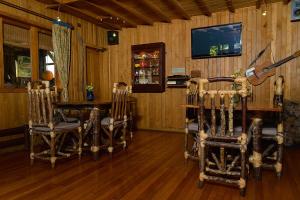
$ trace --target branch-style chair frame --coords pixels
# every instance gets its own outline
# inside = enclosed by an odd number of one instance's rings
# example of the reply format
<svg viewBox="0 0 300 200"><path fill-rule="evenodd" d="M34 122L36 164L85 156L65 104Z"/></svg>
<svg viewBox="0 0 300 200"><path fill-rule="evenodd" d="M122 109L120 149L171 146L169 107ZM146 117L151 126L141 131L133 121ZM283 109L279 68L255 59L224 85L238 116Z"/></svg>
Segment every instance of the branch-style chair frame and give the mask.
<svg viewBox="0 0 300 200"><path fill-rule="evenodd" d="M70 157L72 153L66 153L61 150L63 144L59 142L61 138L70 132L77 133L78 137L78 146L76 150L80 159L82 150L81 148L82 142L81 128L80 123L70 123L55 121L54 117L54 109L52 103L55 99L57 97L50 92L49 84L38 81L33 82L28 82L27 86L28 94L28 112L30 140L30 157L32 165L35 158L46 160L50 160L52 168L54 168L56 160L62 158ZM35 144L34 136L40 136L43 140L49 147L49 149L43 150L40 152L35 152L34 148Z"/></svg>
<svg viewBox="0 0 300 200"><path fill-rule="evenodd" d="M232 78L234 77L215 77L217 78L199 79L199 116L200 120L199 129L200 147L198 152L200 169L199 180L199 187L203 187L204 181L216 182L239 187L242 196L245 194L247 170L247 164L248 160L247 155L247 146L249 142L249 136L247 133L246 114L247 106L247 79L243 77ZM234 100L234 95L240 96L242 117L242 127L240 128L235 127L233 114L235 109ZM218 82L226 82L235 83L241 85L240 89L232 90L210 90L206 88L212 83L216 83ZM210 101L211 117L210 122L206 122L210 125L210 128L205 130L204 126L205 120L204 112L205 108L205 99L209 99L208 104ZM220 126L217 126L216 120L216 116L219 112L220 118ZM219 108L217 108L216 101L219 98ZM228 101L228 107L225 106L227 97ZM226 117L226 112L228 113L228 117ZM217 114L216 110L220 110Z"/></svg>
<svg viewBox="0 0 300 200"><path fill-rule="evenodd" d="M110 116L105 118L101 120L101 125L102 133L103 133L108 136L109 140L108 148L107 148L109 153L112 153L115 145L123 145L123 148L126 148L127 144L126 139L126 131L128 120L127 112L128 98L132 91L131 86L129 86L125 83L123 82L113 83L112 100L112 106L110 114ZM114 137L116 134L122 127L122 132L121 141L119 142L114 141Z"/></svg>
<svg viewBox="0 0 300 200"><path fill-rule="evenodd" d="M186 96L185 115L185 148L184 155L185 159L199 160L198 159L199 138L198 136L199 128L198 123L199 125L199 104L198 83L197 79L192 79L188 81L187 82ZM190 144L190 143L191 138L193 142L193 144Z"/></svg>

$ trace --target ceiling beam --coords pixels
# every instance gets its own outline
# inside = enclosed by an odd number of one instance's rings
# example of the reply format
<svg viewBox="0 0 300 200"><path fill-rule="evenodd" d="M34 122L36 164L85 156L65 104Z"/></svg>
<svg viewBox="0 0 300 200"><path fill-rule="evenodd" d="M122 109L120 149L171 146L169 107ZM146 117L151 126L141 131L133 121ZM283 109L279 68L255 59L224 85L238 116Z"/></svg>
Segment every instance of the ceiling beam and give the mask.
<svg viewBox="0 0 300 200"><path fill-rule="evenodd" d="M180 14L183 19L190 20L191 18L184 9L181 5L177 0L166 0L167 3L172 7Z"/></svg>
<svg viewBox="0 0 300 200"><path fill-rule="evenodd" d="M260 9L262 1L263 0L257 0L256 3L256 9Z"/></svg>
<svg viewBox="0 0 300 200"><path fill-rule="evenodd" d="M134 15L136 17L141 20L146 24L149 25L153 25L153 20L136 10L131 7L130 7L124 3L122 3L118 1L114 0L111 0L109 1L123 9L130 14Z"/></svg>
<svg viewBox="0 0 300 200"><path fill-rule="evenodd" d="M106 29L110 29L119 30L122 28L118 25L105 23L100 21L100 19L97 19L97 16L92 16L89 14L82 12L81 10L74 7L69 6L64 4L59 5L61 6L60 11L63 12L67 13L73 16L80 18L89 22L96 25Z"/></svg>
<svg viewBox="0 0 300 200"><path fill-rule="evenodd" d="M195 1L197 4L202 13L206 16L211 16L212 14L209 10L209 9L206 4L203 0L195 0Z"/></svg>
<svg viewBox="0 0 300 200"><path fill-rule="evenodd" d="M110 8L101 6L97 4L86 1L85 0L85 3L87 6L91 6L98 10L98 11L107 13L112 16L120 18L120 19L125 21L127 25L128 24L131 27L135 27L136 29L137 25L136 22L133 21L122 14ZM94 12L93 10L90 11Z"/></svg>
<svg viewBox="0 0 300 200"><path fill-rule="evenodd" d="M235 8L234 8L232 0L225 0L228 10L232 13L236 12L235 11Z"/></svg>
<svg viewBox="0 0 300 200"><path fill-rule="evenodd" d="M284 5L285 4L290 4L288 3L292 0L283 0Z"/></svg>
<svg viewBox="0 0 300 200"><path fill-rule="evenodd" d="M62 4L74 3L75 2L82 1L84 0L56 0L58 1Z"/></svg>
<svg viewBox="0 0 300 200"><path fill-rule="evenodd" d="M156 6L148 0L140 0L139 3L143 5L145 7L146 7L157 15L157 17L158 17L162 20L160 21L171 23L171 19L166 15Z"/></svg>
<svg viewBox="0 0 300 200"><path fill-rule="evenodd" d="M53 4L48 4L44 7L48 8L53 9L51 8L57 9L59 6L59 4L57 3Z"/></svg>

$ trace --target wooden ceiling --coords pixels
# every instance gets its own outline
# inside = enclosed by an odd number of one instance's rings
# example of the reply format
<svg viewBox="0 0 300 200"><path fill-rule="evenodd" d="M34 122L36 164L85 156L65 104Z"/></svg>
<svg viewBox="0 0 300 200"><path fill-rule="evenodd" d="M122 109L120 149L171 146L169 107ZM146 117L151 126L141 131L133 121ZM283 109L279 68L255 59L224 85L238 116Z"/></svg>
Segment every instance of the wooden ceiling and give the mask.
<svg viewBox="0 0 300 200"><path fill-rule="evenodd" d="M259 9L263 4L268 3L281 1L285 4L289 4L290 0L36 0L45 4L47 8L58 10L83 19L104 28L118 30L124 28L133 28L138 26L136 25L153 25L154 22L160 22L171 23L171 19L178 19L189 20L192 16L201 15L211 16L211 13L225 10L229 10L231 12L235 12L235 9L243 7L255 6Z"/></svg>

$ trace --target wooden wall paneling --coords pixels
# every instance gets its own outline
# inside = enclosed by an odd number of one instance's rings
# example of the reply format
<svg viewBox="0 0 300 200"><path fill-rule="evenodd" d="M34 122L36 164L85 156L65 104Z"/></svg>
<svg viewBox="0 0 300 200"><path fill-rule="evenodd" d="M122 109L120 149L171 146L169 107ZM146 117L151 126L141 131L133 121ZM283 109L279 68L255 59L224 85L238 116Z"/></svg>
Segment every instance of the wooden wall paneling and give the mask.
<svg viewBox="0 0 300 200"><path fill-rule="evenodd" d="M287 39L288 41L287 34L287 26L285 22L287 17L290 18L290 16L285 15L287 14L282 13L287 10L287 7L285 5L279 7L279 14L281 17L280 22L281 30L281 34L280 55L280 59L285 58L287 55L288 57L288 48L287 43L288 45ZM283 66L279 68L279 73L276 73L282 75L285 77L286 77L286 73L289 63L285 63L287 64L281 65ZM269 94L273 96L274 92L272 89L272 93Z"/></svg>
<svg viewBox="0 0 300 200"><path fill-rule="evenodd" d="M299 86L300 78L300 62L298 58L296 61L296 70L294 71L292 71L292 73L297 72L295 73L296 75L295 79L291 79L293 80L293 83L290 85L294 85L294 90L290 90L294 93L294 98L292 99L295 99L299 101L300 101L300 90ZM299 50L300 48L300 26L298 22L297 24L297 30L296 35L297 33L297 39L293 41L296 42L297 42L297 50Z"/></svg>
<svg viewBox="0 0 300 200"><path fill-rule="evenodd" d="M165 33L167 36L165 43L166 43L166 61L167 59L166 66L166 73L167 75L171 75L171 70L170 66L174 65L173 64L174 53L173 52L173 39L172 35L173 35L174 28L173 24L169 26L168 27ZM173 95L173 93L174 89L170 89L167 89L166 93L165 106L166 106L165 115L163 119L165 120L165 128L170 128L172 125L172 109L174 109L172 105ZM172 21L172 22L173 23L175 20Z"/></svg>
<svg viewBox="0 0 300 200"><path fill-rule="evenodd" d="M0 121L0 129L5 129L12 128L24 125L27 121L27 94L25 93L0 93L0 100L1 104L0 111L1 115L0 116L1 120Z"/></svg>
<svg viewBox="0 0 300 200"><path fill-rule="evenodd" d="M3 47L3 18L0 17L0 87L1 89L4 85L4 62Z"/></svg>
<svg viewBox="0 0 300 200"><path fill-rule="evenodd" d="M171 66L185 66L190 55L190 28L210 26L222 23L243 22L243 28L242 38L243 46L243 55L238 57L205 59L191 59L187 67L188 72L192 69L200 69L203 77L222 75L229 75L240 68L244 71L251 61L257 54L269 41L271 35L273 39L272 48L274 55L277 60L294 52L300 48L300 27L299 22L290 22L290 10L289 6L279 3L275 3L270 6L266 17L261 16L261 10L256 10L255 6L247 8L236 9L234 13L229 13L225 11L218 13L213 13L211 17L201 16L196 16L188 21L172 20L172 24L154 23L153 27L140 26L135 29L123 29L120 33L120 45L108 46L108 50L97 57L98 60L104 68L99 68L99 73L108 74L106 78L107 85L103 86L106 97L110 98L112 83L120 80L130 83L131 64L130 60L131 54L130 47L134 44L138 44L162 41L166 43L166 75L171 75ZM184 89L167 89L165 93L151 94L134 94L137 99L137 111L139 120L137 124L139 128L172 129L178 129L183 130L184 124L184 112L178 105L184 101ZM5 104L7 108L0 108L1 113L12 113L5 118L1 114L0 128L5 128L22 125L21 122L26 123L26 94L21 94L0 93L0 102ZM285 75L285 89L287 98L294 101L300 100L300 89L298 86L300 74L300 59L296 59L276 70L276 77L282 74ZM62 14L61 18L75 25L80 22L81 28L75 26L75 30L80 32L85 42L99 46L107 47L106 35L106 31L78 18ZM265 103L272 103L273 82L269 80L262 85L254 88L253 104L262 105ZM79 87L75 80L78 76L78 63L77 54L72 47L72 62L71 67L73 71L70 77L70 87L71 95L75 98L80 98L76 92ZM52 17L56 17L56 12L52 10L46 9L40 4L35 2L33 7L32 2L12 0L16 4L29 8L29 7L38 12L42 12ZM14 13L21 18L25 18L42 23L46 23L45 20L19 12L17 12L13 9L0 7L0 11ZM23 119L13 120L18 117L10 111L16 112L14 109L24 113ZM16 102L20 95L24 99L24 103ZM263 57L258 63L260 63L267 58ZM264 53L270 57L270 52ZM103 84L102 79L98 84Z"/></svg>
<svg viewBox="0 0 300 200"><path fill-rule="evenodd" d="M264 28L265 26L266 33L265 31L265 36L266 40L271 40L271 44L270 53L268 53L269 57L268 59L272 62L272 63L277 61L281 58L280 54L281 42L281 31L278 31L277 28L278 24L279 17L282 17L279 15L278 17L278 8L276 4L272 4L267 11L267 15L268 16L262 17L265 21ZM262 91L269 95L268 97L273 97L274 92L273 91L274 82L276 78L274 77L270 77L267 82L265 82L263 86L270 88L269 92ZM280 68L276 68L276 74L280 74ZM272 104L272 100L266 103ZM267 45L267 42L262 44ZM282 27L278 27L280 30L281 28ZM272 20L272 19L276 19L277 20ZM273 58L275 59L273 62ZM272 17L272 18L269 17L273 16ZM269 86L266 85L269 84Z"/></svg>
<svg viewBox="0 0 300 200"><path fill-rule="evenodd" d="M39 47L38 40L38 28L34 27L31 27L30 30L30 52L32 68L32 80L38 80L39 78L39 73L38 75L39 69L39 58L38 51Z"/></svg>
<svg viewBox="0 0 300 200"><path fill-rule="evenodd" d="M162 93L161 96L160 100L161 102L160 115L161 123L160 121L160 126L161 128L166 127L166 121L164 116L166 116L166 112L167 101L166 103L168 89L167 87L166 92ZM165 34L170 26L169 24L167 25L161 23L157 25L159 28L158 32L161 41L166 43L167 39L169 35L167 34ZM166 50L165 48L166 54L166 58L167 58L168 53L169 49L167 45L166 46ZM165 65L168 66L169 64L168 60L167 59L165 61ZM166 71L166 76L168 73L166 69Z"/></svg>
<svg viewBox="0 0 300 200"><path fill-rule="evenodd" d="M126 45L122 44L115 48L111 49L110 53L127 56L126 51L130 51L129 47L134 44L138 44L162 41L166 43L166 75L171 75L171 67L176 66L187 66L188 73L192 69L200 69L203 77L220 76L227 76L240 69L242 73L259 52L268 44L272 35L274 40L272 46L276 59L278 59L289 55L289 51L294 52L300 45L294 41L298 41L298 28L297 23L290 23L289 18L288 6L284 6L280 3L275 3L270 6L266 17L262 17L261 10L257 10L253 7L238 9L233 13L225 12L213 13L212 17L196 16L189 21L172 20L171 24L154 23L153 27L146 27L141 26L136 29L123 29L120 38ZM205 59L190 59L190 28L202 27L235 22L243 22L243 28L242 38L243 48L243 52L242 56L236 57ZM184 127L184 111L178 107L184 100L184 90L167 88L166 93L152 94L134 94L138 99L138 115L141 117L137 127L142 128L176 129ZM286 76L286 84L290 85L286 87L286 92L291 94L289 99L297 100L299 94L289 91L296 90L296 86L297 75L300 71L298 68L299 58L277 69L276 77L281 74ZM267 80L263 85L254 88L253 100L252 104L260 105L271 104L272 100L273 81ZM123 58L111 61L112 75L113 78L118 74L128 73L124 67L126 67L122 62L126 63L129 61ZM265 55L259 60L257 64L261 63L271 56L270 51L266 51ZM130 79L130 77L125 75L118 75L119 78ZM152 121L161 118L161 123ZM298 73L288 74L288 71L293 71ZM277 30L278 24L282 27Z"/></svg>
<svg viewBox="0 0 300 200"><path fill-rule="evenodd" d="M292 61L291 76L291 82L290 87L291 95L291 99L296 99L297 97L296 90L297 92L297 85L293 84L294 80L297 80L297 69L299 65L299 61L298 60L294 60ZM293 30L292 31L293 33L291 37L293 42L293 44L292 48L293 52L296 52L294 51L299 50L299 36L300 32L299 31L299 24L297 23L295 23L291 26L293 26ZM299 97L298 100L300 99Z"/></svg>
<svg viewBox="0 0 300 200"><path fill-rule="evenodd" d="M100 75L101 71L100 60L100 53L95 50L96 49L87 48L86 50L87 68L87 84L89 85L93 85L94 89L94 93L95 97L96 100L100 100L101 92L101 86Z"/></svg>
<svg viewBox="0 0 300 200"><path fill-rule="evenodd" d="M287 55L291 55L293 53L292 46L292 23L290 23L290 21L289 17L286 17L285 19L285 23L287 27L286 44L286 51ZM286 99L290 99L291 97L290 88L290 81L291 75L290 77L291 70L292 64L293 66L293 61L286 63L286 73L284 79L285 77L285 83L284 96ZM285 6L285 9L286 7L288 13L291 13L291 7L289 6Z"/></svg>
<svg viewBox="0 0 300 200"><path fill-rule="evenodd" d="M72 57L70 69L70 84L69 82L70 99L78 100L82 98L78 91L79 87L78 78L80 75L78 72L78 53L75 47L76 47L77 43L74 36L76 35L78 30L81 34L85 43L89 43L96 46L106 47L108 44L103 42L104 40L97 41L97 38L106 38L106 31L103 29L95 26L85 21L72 16L61 13L60 18L64 21L71 23L75 26L72 35ZM0 112L0 129L12 128L27 124L27 94L25 90L22 90L18 93L13 93L17 91L8 91L0 89L0 91L6 93L0 93L0 101L1 105ZM9 18L14 20L18 19L40 28L52 29L51 28L52 23L46 20L12 8L0 4L0 16L9 16ZM46 9L44 4L38 3L40 2L25 0L27 1L11 0L10 2L28 9L34 10L36 12L42 13L52 18L56 18L58 13L54 10ZM0 82L3 82L3 75L1 75ZM108 66L108 59L105 58L106 65ZM0 69L4 69L1 64ZM34 76L38 77L38 73ZM4 51L0 51L0 53Z"/></svg>
<svg viewBox="0 0 300 200"><path fill-rule="evenodd" d="M256 29L257 21L257 12L256 10L252 10L252 19L251 23L252 28L251 35L251 42L252 46L251 51L251 57L249 58L248 65L247 64L246 69L252 61L253 60L254 60L259 51L259 48L257 48L257 35L259 34L259 30ZM253 102L253 94L248 100L249 104L252 104Z"/></svg>

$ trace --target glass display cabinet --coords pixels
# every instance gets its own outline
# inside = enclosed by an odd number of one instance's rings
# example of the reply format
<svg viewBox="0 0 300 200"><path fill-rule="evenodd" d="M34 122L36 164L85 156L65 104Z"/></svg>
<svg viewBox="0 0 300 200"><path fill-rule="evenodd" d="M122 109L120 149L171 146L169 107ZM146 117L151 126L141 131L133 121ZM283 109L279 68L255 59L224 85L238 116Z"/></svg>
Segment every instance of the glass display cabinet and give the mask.
<svg viewBox="0 0 300 200"><path fill-rule="evenodd" d="M161 42L155 43L136 45L132 45L132 85L132 89L134 93L146 93L165 92L165 44Z"/></svg>

